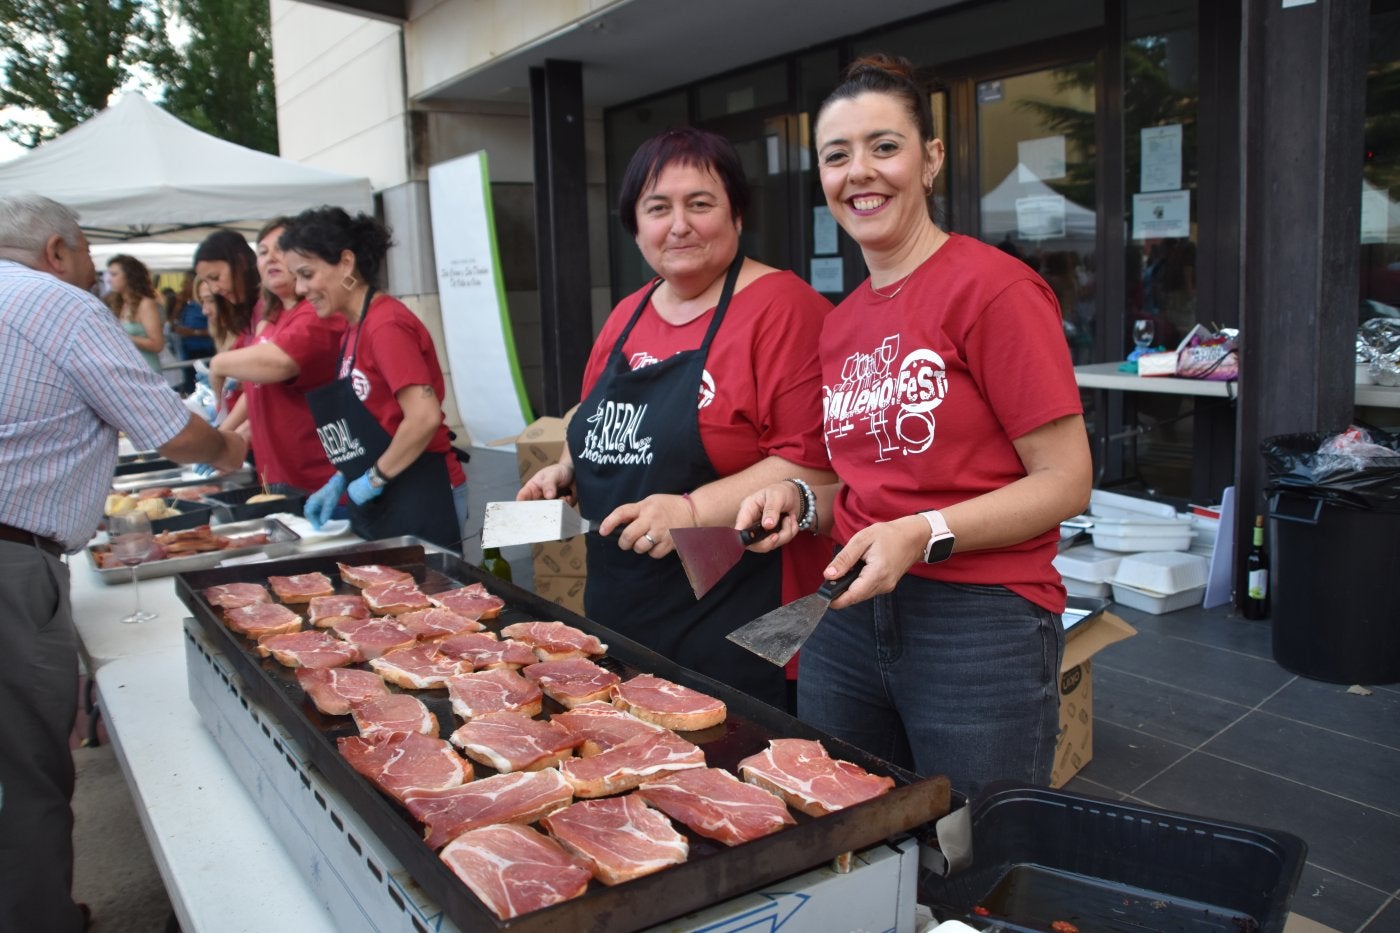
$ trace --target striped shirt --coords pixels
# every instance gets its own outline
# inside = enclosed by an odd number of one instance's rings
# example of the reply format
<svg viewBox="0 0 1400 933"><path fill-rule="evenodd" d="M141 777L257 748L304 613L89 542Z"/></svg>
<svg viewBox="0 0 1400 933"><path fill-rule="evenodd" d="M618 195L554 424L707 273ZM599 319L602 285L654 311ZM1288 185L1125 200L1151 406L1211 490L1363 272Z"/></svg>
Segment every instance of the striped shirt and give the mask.
<svg viewBox="0 0 1400 933"><path fill-rule="evenodd" d="M95 297L54 277L7 260L0 260L0 522L59 541L70 554L85 545L96 532L117 459L117 431L124 431L137 449L156 449L171 440L187 426L191 414L162 377L149 368L110 311Z"/></svg>

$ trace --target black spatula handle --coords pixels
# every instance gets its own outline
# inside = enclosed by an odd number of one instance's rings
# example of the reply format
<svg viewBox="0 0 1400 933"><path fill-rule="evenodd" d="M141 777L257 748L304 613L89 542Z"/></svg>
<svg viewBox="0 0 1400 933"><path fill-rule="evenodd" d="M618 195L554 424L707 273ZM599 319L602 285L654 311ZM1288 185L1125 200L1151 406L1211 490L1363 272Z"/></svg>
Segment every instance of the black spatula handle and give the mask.
<svg viewBox="0 0 1400 933"><path fill-rule="evenodd" d="M835 579L824 582L816 593L829 601L834 600L845 592L860 574L865 566L864 561L857 561L855 565L843 575Z"/></svg>
<svg viewBox="0 0 1400 933"><path fill-rule="evenodd" d="M776 534L776 529L769 531L763 528L761 521L759 521L739 532L739 540L741 545L746 547L772 534Z"/></svg>

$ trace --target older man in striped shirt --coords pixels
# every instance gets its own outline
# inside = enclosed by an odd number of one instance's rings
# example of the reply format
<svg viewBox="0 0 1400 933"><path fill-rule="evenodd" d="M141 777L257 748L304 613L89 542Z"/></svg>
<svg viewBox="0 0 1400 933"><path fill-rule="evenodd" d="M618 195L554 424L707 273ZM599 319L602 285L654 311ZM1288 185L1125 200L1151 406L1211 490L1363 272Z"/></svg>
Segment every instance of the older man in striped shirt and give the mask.
<svg viewBox="0 0 1400 933"><path fill-rule="evenodd" d="M74 771L67 740L76 716L77 653L64 554L78 551L95 533L116 462L118 431L124 431L138 449L154 449L176 462L207 462L227 471L243 464L247 446L238 435L217 431L187 409L172 389L143 362L109 310L88 291L96 277L87 242L71 209L36 195L0 195L0 660L0 929L71 932L84 928L86 912L72 901L72 795Z"/></svg>

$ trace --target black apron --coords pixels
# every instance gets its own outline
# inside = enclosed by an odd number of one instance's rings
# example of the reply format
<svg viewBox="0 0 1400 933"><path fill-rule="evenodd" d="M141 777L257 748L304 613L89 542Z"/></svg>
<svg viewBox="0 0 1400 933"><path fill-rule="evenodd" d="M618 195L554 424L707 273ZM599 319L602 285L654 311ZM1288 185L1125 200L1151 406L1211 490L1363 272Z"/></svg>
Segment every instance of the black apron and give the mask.
<svg viewBox="0 0 1400 933"><path fill-rule="evenodd" d="M708 349L726 313L743 260L742 254L731 265L713 319L700 347L633 371L624 357L623 346L661 280L647 291L611 352L605 370L570 422L567 434L581 510L589 520L600 521L619 505L638 501L652 494L683 494L718 478L699 437L698 401ZM675 552L659 560L619 548L615 535L605 539L593 532L586 537L588 566L585 606L588 616L689 668L713 677L778 708L787 706L784 670L727 641L724 636L741 624L781 605L781 566L779 553L745 553L738 566L697 602Z"/></svg>
<svg viewBox="0 0 1400 933"><path fill-rule="evenodd" d="M462 534L457 522L450 478L444 453L425 450L414 462L384 487L379 496L360 506L348 500L352 531L367 540L406 535L418 536L450 550L460 552ZM354 363L374 293L373 288L367 295L348 363L345 356L347 338L343 336L337 373L347 374L306 393L306 400L317 426L317 432L328 459L349 482L363 475L388 447L392 439L359 398L353 386Z"/></svg>

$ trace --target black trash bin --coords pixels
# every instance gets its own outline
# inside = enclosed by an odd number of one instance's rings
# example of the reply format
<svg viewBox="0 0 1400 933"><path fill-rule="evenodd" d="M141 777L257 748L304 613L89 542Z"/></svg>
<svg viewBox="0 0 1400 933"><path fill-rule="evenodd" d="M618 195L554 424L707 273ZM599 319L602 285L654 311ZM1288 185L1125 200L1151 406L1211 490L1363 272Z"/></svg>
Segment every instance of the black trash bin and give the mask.
<svg viewBox="0 0 1400 933"><path fill-rule="evenodd" d="M1271 609L1274 659L1285 669L1306 677L1334 683L1385 684L1400 682L1400 458L1387 458L1342 467L1314 455L1328 434L1303 434L1266 439L1263 446L1271 480ZM1394 446L1394 437L1376 437L1385 446Z"/></svg>

